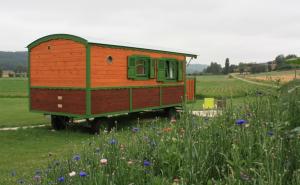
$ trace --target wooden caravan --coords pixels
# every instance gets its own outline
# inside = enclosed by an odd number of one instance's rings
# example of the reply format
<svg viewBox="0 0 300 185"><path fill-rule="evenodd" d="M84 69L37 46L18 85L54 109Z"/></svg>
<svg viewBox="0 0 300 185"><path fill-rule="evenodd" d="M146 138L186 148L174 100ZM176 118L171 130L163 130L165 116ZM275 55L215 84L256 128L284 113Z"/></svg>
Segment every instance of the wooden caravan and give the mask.
<svg viewBox="0 0 300 185"><path fill-rule="evenodd" d="M100 43L96 41L86 39L72 35L62 34L55 34L40 38L28 45L29 55L29 87L30 109L32 111L51 115L53 125L56 129L63 128L62 123L69 120L69 118L98 118L118 114L182 106L182 104L195 99L195 83L193 79L187 80L185 73L186 57L196 58L196 55L184 53L160 50Z"/></svg>

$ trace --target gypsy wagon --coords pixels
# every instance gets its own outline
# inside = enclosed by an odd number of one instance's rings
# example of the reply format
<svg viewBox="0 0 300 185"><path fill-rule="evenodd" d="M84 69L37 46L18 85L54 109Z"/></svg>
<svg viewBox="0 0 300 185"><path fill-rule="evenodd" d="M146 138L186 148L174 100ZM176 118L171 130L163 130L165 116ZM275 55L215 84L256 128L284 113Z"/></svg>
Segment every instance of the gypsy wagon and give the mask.
<svg viewBox="0 0 300 185"><path fill-rule="evenodd" d="M170 112L174 111L176 107L181 107L184 103L195 100L195 80L186 78L185 72L186 58L196 58L196 55L186 53L162 50L112 44L106 44L72 35L64 34L53 34L38 39L28 45L29 89L29 107L30 111L43 113L51 116L51 122L54 129L64 129L66 122L77 118L84 119L90 122L94 131L97 132L100 124L108 116L149 110L164 109Z"/></svg>

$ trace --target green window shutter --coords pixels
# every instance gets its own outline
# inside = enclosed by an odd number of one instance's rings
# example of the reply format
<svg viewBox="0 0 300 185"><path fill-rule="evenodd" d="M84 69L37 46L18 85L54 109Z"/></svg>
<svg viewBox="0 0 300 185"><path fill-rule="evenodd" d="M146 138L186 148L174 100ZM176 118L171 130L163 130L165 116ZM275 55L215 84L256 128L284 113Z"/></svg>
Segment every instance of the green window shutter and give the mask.
<svg viewBox="0 0 300 185"><path fill-rule="evenodd" d="M149 77L151 78L155 78L155 59L151 59L150 62L150 73Z"/></svg>
<svg viewBox="0 0 300 185"><path fill-rule="evenodd" d="M165 62L167 62L163 59L159 59L161 60L158 60L157 65L157 81L165 81L166 78L165 73Z"/></svg>
<svg viewBox="0 0 300 185"><path fill-rule="evenodd" d="M182 81L183 79L183 62L181 61L176 62L178 63L177 67L178 65L178 70L177 77L178 81Z"/></svg>
<svg viewBox="0 0 300 185"><path fill-rule="evenodd" d="M135 60L136 61L134 56L129 56L128 59L128 78L130 79L134 79L136 76L136 64Z"/></svg>

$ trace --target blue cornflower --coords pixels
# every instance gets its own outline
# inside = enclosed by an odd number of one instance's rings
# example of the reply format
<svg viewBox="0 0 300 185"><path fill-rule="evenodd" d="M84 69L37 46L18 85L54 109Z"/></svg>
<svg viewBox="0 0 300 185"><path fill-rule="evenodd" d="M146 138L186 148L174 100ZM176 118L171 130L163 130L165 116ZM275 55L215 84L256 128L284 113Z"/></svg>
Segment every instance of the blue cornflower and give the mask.
<svg viewBox="0 0 300 185"><path fill-rule="evenodd" d="M140 130L139 128L135 127L133 129L132 127L132 132L136 133L137 132Z"/></svg>
<svg viewBox="0 0 300 185"><path fill-rule="evenodd" d="M58 178L58 182L64 182L65 180L65 178L63 176Z"/></svg>
<svg viewBox="0 0 300 185"><path fill-rule="evenodd" d="M79 174L80 177L86 177L87 175L87 173L83 171L82 170Z"/></svg>
<svg viewBox="0 0 300 185"><path fill-rule="evenodd" d="M80 156L81 155L77 154L73 156L73 160L78 161L80 160Z"/></svg>
<svg viewBox="0 0 300 185"><path fill-rule="evenodd" d="M113 139L112 138L109 142L109 144L113 145L116 144L117 144L117 140Z"/></svg>
<svg viewBox="0 0 300 185"><path fill-rule="evenodd" d="M238 125L242 125L246 123L247 123L247 121L242 119L239 119L238 121L237 119L235 123Z"/></svg>
<svg viewBox="0 0 300 185"><path fill-rule="evenodd" d="M273 131L268 131L267 134L269 136L273 136L274 135Z"/></svg>
<svg viewBox="0 0 300 185"><path fill-rule="evenodd" d="M151 164L151 162L146 160L144 160L144 164L143 162L144 166L150 166Z"/></svg>

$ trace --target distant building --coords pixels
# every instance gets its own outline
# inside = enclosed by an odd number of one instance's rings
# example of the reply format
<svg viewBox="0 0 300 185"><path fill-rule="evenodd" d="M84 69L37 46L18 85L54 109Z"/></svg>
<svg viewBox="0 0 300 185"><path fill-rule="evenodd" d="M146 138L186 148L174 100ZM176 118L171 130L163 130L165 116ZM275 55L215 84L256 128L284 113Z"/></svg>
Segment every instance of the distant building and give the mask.
<svg viewBox="0 0 300 185"><path fill-rule="evenodd" d="M4 78L15 77L16 75L14 71L10 70L3 70L2 73L2 77Z"/></svg>

